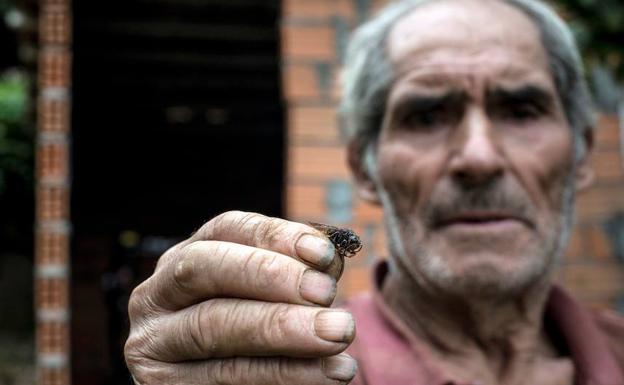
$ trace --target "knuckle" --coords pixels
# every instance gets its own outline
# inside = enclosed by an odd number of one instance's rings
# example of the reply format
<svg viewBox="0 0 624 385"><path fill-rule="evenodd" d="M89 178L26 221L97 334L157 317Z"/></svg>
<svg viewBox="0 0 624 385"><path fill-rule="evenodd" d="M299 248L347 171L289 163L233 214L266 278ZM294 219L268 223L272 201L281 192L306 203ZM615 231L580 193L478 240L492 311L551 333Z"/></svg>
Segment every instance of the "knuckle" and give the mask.
<svg viewBox="0 0 624 385"><path fill-rule="evenodd" d="M233 220L237 216L242 212L236 211L228 211L218 215L210 220L204 223L195 234L194 237L198 237L202 239L214 239L214 230L225 226Z"/></svg>
<svg viewBox="0 0 624 385"><path fill-rule="evenodd" d="M273 359L260 361L260 375L265 378L270 378L272 384L279 385L288 385L293 383L293 368L292 361L283 357Z"/></svg>
<svg viewBox="0 0 624 385"><path fill-rule="evenodd" d="M279 255L273 254L271 255L258 250L253 252L250 257L250 261L257 261L257 269L248 273L254 277L253 281L254 289L258 291L265 291L274 287L279 283L289 279L291 271L290 265L283 260Z"/></svg>
<svg viewBox="0 0 624 385"><path fill-rule="evenodd" d="M290 305L279 304L265 321L267 324L262 326L264 331L265 329L267 342L275 343L278 341L287 341L294 340L300 331L303 330L301 320L301 314Z"/></svg>
<svg viewBox="0 0 624 385"><path fill-rule="evenodd" d="M142 344L140 340L134 337L134 333L131 333L125 343L124 348L124 355L127 366L131 369L139 367L145 361L145 357L140 353L140 347Z"/></svg>
<svg viewBox="0 0 624 385"><path fill-rule="evenodd" d="M284 358L280 358L274 361L274 368L273 370L275 383L279 385L284 385L292 383L292 362Z"/></svg>
<svg viewBox="0 0 624 385"><path fill-rule="evenodd" d="M220 226L226 223L229 223L244 215L244 212L236 210L231 210L220 214L207 223L206 225L212 224L214 227Z"/></svg>
<svg viewBox="0 0 624 385"><path fill-rule="evenodd" d="M206 357L211 357L227 355L228 351L232 349L234 341L223 337L229 335L236 335L235 329L241 327L241 318L244 318L247 314L244 309L240 309L241 301L237 301L229 306L224 306L225 301L217 299L204 302L198 305L195 311L191 313L184 324L186 329L181 332L186 333L196 352L200 355Z"/></svg>
<svg viewBox="0 0 624 385"><path fill-rule="evenodd" d="M198 247L197 243L192 243L185 248L184 251L179 253L173 265L172 274L175 285L182 289L187 289L193 280L196 262L197 249Z"/></svg>
<svg viewBox="0 0 624 385"><path fill-rule="evenodd" d="M183 243L179 243L175 245L166 250L163 254L159 259L156 266L155 271L157 271L168 264L170 261L175 259L177 254Z"/></svg>
<svg viewBox="0 0 624 385"><path fill-rule="evenodd" d="M276 243L276 241L283 232L288 223L282 219L276 218L266 218L265 216L265 220L258 222L254 228L254 235L256 238L257 243L270 246Z"/></svg>
<svg viewBox="0 0 624 385"><path fill-rule="evenodd" d="M214 308L211 302L207 302L197 307L196 311L189 313L186 320L186 330L193 348L198 355L206 355L210 357L218 347L213 341L212 334L215 329L219 327L212 322Z"/></svg>
<svg viewBox="0 0 624 385"><path fill-rule="evenodd" d="M221 242L205 241L192 242L181 250L171 268L172 281L176 288L181 292L194 296L198 286L215 290L219 288L219 280L224 278L217 272L222 270L222 265L228 252L228 247ZM198 282L201 278L202 283Z"/></svg>
<svg viewBox="0 0 624 385"><path fill-rule="evenodd" d="M148 359L139 359L141 360L130 361L126 361L134 383L138 385L151 385L167 383L167 381L171 376L165 365Z"/></svg>
<svg viewBox="0 0 624 385"><path fill-rule="evenodd" d="M147 353L148 352L151 339L145 330L136 330L136 327L130 334L124 346L124 357L129 368L140 368L151 361Z"/></svg>
<svg viewBox="0 0 624 385"><path fill-rule="evenodd" d="M214 374L215 382L218 385L234 385L241 382L239 380L246 376L242 373L245 372L244 363L249 360L226 359L217 361Z"/></svg>
<svg viewBox="0 0 624 385"><path fill-rule="evenodd" d="M212 382L217 385L261 384L282 385L290 385L294 383L302 383L302 378L296 378L295 361L285 357L236 357L238 358L219 360L214 362L214 368L212 371Z"/></svg>
<svg viewBox="0 0 624 385"><path fill-rule="evenodd" d="M260 214L235 210L222 213L206 223L197 231L196 236L203 239L212 240L219 238L219 234L224 232L243 228L249 221L258 220L265 217Z"/></svg>
<svg viewBox="0 0 624 385"><path fill-rule="evenodd" d="M132 321L142 317L143 315L147 313L147 309L148 307L145 299L147 298L148 286L149 285L148 281L144 281L132 290L128 303L128 312L130 321Z"/></svg>
<svg viewBox="0 0 624 385"><path fill-rule="evenodd" d="M236 210L232 210L224 213L220 215L214 219L214 223L215 227L231 228L232 227L239 228L249 221L262 217L262 215L256 213L240 211Z"/></svg>

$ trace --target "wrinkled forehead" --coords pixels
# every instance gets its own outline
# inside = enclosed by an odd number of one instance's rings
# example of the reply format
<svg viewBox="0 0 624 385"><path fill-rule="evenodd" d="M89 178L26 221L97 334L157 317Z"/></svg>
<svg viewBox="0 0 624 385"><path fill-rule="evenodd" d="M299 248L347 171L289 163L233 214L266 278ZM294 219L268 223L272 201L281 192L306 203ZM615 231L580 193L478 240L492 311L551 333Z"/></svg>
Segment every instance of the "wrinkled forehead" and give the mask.
<svg viewBox="0 0 624 385"><path fill-rule="evenodd" d="M388 54L391 62L399 74L417 69L426 69L436 71L450 70L471 72L475 71L506 74L520 76L525 72L542 72L550 77L547 55L541 41L539 29L530 18L519 9L499 0L437 0L422 4L398 21L390 31L387 42Z"/></svg>

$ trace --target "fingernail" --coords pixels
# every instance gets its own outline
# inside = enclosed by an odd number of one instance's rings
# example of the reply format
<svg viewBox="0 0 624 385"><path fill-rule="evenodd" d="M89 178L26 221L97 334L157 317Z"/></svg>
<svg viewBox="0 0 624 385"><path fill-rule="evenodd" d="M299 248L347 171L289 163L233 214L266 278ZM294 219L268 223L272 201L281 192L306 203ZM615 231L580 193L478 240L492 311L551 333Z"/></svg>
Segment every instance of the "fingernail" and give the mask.
<svg viewBox="0 0 624 385"><path fill-rule="evenodd" d="M351 314L345 311L335 310L326 310L318 313L315 319L315 324L314 324L316 335L324 340L334 342L351 342L355 334L355 323Z"/></svg>
<svg viewBox="0 0 624 385"><path fill-rule="evenodd" d="M324 306L329 306L333 301L336 294L337 287L336 286L336 281L331 277L327 275L311 269L307 269L304 273L302 277L299 290L301 297L311 302Z"/></svg>
<svg viewBox="0 0 624 385"><path fill-rule="evenodd" d="M357 362L352 358L346 354L340 354L340 355L329 357L323 359L323 372L328 378L340 381L349 381L355 377L357 370Z"/></svg>
<svg viewBox="0 0 624 385"><path fill-rule="evenodd" d="M313 264L322 268L329 266L334 257L335 251L334 245L327 239L309 234L304 234L298 239L296 246L296 250L299 257Z"/></svg>

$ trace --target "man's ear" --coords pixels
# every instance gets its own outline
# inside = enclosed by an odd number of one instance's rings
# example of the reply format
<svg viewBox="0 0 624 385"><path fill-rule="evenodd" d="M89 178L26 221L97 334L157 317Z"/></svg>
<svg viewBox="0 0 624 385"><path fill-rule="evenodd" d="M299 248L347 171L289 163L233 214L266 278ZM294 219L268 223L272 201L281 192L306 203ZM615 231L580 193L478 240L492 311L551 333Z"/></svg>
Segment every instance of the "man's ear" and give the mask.
<svg viewBox="0 0 624 385"><path fill-rule="evenodd" d="M366 146L356 139L350 141L347 149L348 151L348 163L355 180L356 187L358 195L363 200L376 205L380 205L380 201L375 183L371 173L374 170L369 170L365 163L366 161L364 153Z"/></svg>
<svg viewBox="0 0 624 385"><path fill-rule="evenodd" d="M594 130L590 127L584 131L583 139L585 150L581 159L577 160L576 174L575 177L576 190L579 192L585 190L591 186L594 182L595 174L593 167L589 163L590 154L592 153L594 141Z"/></svg>

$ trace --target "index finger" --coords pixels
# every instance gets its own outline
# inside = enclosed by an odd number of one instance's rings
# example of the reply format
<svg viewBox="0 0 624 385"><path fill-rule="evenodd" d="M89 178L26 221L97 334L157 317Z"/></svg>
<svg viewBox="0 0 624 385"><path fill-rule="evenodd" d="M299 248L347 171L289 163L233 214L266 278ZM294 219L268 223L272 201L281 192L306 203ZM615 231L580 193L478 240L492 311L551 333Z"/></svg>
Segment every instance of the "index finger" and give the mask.
<svg viewBox="0 0 624 385"><path fill-rule="evenodd" d="M331 241L322 233L310 226L277 218L264 216L260 214L238 211L230 211L216 217L205 224L187 241L191 242L207 240L216 240L241 244L269 250L293 257L322 270L330 267L335 258L335 248Z"/></svg>

